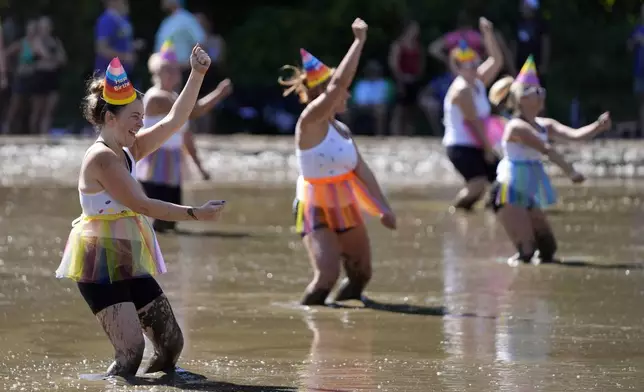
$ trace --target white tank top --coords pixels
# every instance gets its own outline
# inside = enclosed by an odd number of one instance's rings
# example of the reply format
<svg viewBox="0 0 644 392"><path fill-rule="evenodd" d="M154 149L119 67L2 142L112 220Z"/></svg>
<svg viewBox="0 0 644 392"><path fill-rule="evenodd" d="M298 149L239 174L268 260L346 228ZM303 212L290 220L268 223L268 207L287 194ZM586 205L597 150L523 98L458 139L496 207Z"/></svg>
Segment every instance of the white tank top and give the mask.
<svg viewBox="0 0 644 392"><path fill-rule="evenodd" d="M465 118L461 109L451 101L450 97L446 97L443 104L444 113L444 117L443 121L445 129L443 140L443 145L448 146L460 145L469 146L478 146L478 143L472 135L470 131L465 127ZM476 88L474 90L473 99L477 114L479 118L486 118L490 115L491 107L487 95L485 86L483 82L477 79L475 83Z"/></svg>
<svg viewBox="0 0 644 392"><path fill-rule="evenodd" d="M355 169L358 163L358 156L356 148L351 138L347 139L338 132L333 124L329 123L327 134L323 141L316 146L312 148L304 150L296 149L296 154L300 175L298 178L297 191L297 198L301 199L303 189L303 178L322 178L338 176L350 172Z"/></svg>
<svg viewBox="0 0 644 392"><path fill-rule="evenodd" d="M115 200L104 190L97 193L88 194L79 190L79 198L82 209L82 213L87 216L113 214L131 210ZM130 170L130 175L136 180L136 165L133 156L127 148L123 148L123 150L127 156L127 164Z"/></svg>
<svg viewBox="0 0 644 392"><path fill-rule="evenodd" d="M502 149L504 158L510 161L542 161L542 153L534 149L523 144L510 141L502 140ZM548 141L548 136L547 129L536 119L537 124L539 125L538 134L537 133L538 138L544 142L544 143Z"/></svg>
<svg viewBox="0 0 644 392"><path fill-rule="evenodd" d="M188 128L188 123L184 123L182 127L169 138L160 148L163 149L181 149L184 143L183 141L184 133ZM167 115L157 115L153 116L144 116L143 122L144 128L148 128L156 124L163 119ZM157 87L153 87L148 90L148 92L144 95L143 100L144 109L146 107L149 99L148 98L151 94L149 93L159 88Z"/></svg>

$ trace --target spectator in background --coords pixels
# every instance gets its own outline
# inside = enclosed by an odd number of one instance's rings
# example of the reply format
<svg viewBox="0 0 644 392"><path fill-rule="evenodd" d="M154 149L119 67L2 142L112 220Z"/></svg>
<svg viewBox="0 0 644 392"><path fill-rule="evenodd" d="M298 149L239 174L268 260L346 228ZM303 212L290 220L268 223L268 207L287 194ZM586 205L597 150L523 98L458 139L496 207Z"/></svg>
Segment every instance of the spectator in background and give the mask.
<svg viewBox="0 0 644 392"><path fill-rule="evenodd" d="M200 93L200 98L212 91L225 76L225 42L221 36L213 32L212 24L206 15L202 13L196 13L195 16L204 31L206 35L205 41L201 43L203 48L209 55L211 59L211 65L204 78ZM213 132L215 125L215 112L208 112L194 121L196 132L201 133Z"/></svg>
<svg viewBox="0 0 644 392"><path fill-rule="evenodd" d="M131 73L136 61L136 52L144 47L144 40L134 40L132 27L128 17L129 11L129 5L128 0L104 0L105 10L98 19L95 28L95 48L96 56L94 72L104 72L113 58L118 57L127 73Z"/></svg>
<svg viewBox="0 0 644 392"><path fill-rule="evenodd" d="M515 38L512 43L512 52L514 56L513 70L512 74L516 76L516 70L521 68L526 61L528 57L532 54L538 68L541 85L545 87L550 57L550 42L547 25L540 13L540 5L539 0L520 0L520 14L517 22Z"/></svg>
<svg viewBox="0 0 644 392"><path fill-rule="evenodd" d="M456 75L449 71L447 71L431 80L421 92L420 97L420 105L430 125L433 135L443 135L442 116L442 108L445 97L450 86L455 79Z"/></svg>
<svg viewBox="0 0 644 392"><path fill-rule="evenodd" d="M33 92L34 84L33 76L36 62L45 55L38 39L38 20L29 20L26 25L25 37L11 44L7 49L6 53L8 58L18 53L19 57L12 86L12 93L7 114L2 127L2 134L10 133L11 126L16 126L15 121L22 108L25 99L31 97Z"/></svg>
<svg viewBox="0 0 644 392"><path fill-rule="evenodd" d="M4 90L8 86L7 71L7 65L5 52L2 25L0 22L0 89Z"/></svg>
<svg viewBox="0 0 644 392"><path fill-rule="evenodd" d="M43 56L36 61L35 66L33 95L32 99L33 105L30 115L30 127L32 133L47 134L51 128L52 123L53 113L59 98L59 86L61 71L67 60L66 52L60 39L52 35L52 21L48 16L42 16L38 22L38 39L43 51Z"/></svg>
<svg viewBox="0 0 644 392"><path fill-rule="evenodd" d="M640 21L636 26L628 41L629 48L633 51L634 59L634 64L633 72L634 82L633 87L639 106L639 120L640 132L644 131L644 5L642 5L641 10Z"/></svg>
<svg viewBox="0 0 644 392"><path fill-rule="evenodd" d="M412 111L414 107L418 107L418 97L421 86L421 77L423 76L425 65L425 54L420 41L420 29L417 21L410 21L406 25L400 37L393 42L390 48L389 57L389 65L395 80L398 94L392 120L392 135L407 135L411 134L412 122Z"/></svg>
<svg viewBox="0 0 644 392"><path fill-rule="evenodd" d="M161 8L169 14L162 22L157 32L155 40L155 52L159 52L164 42L171 40L175 48L177 59L182 72L184 82L186 82L190 72L190 63L189 61L193 46L198 43L204 43L206 39L206 33L195 16L184 8L184 0L161 0Z"/></svg>
<svg viewBox="0 0 644 392"><path fill-rule="evenodd" d="M376 136L385 136L387 132L387 117L388 107L391 102L395 90L392 82L384 77L382 68L378 62L372 60L367 63L364 73L364 78L359 79L354 85L351 95L351 103L350 108L346 113L347 121L353 124L357 116L362 114L366 114L372 117L375 127L374 132ZM355 125L351 128L356 129L360 127Z"/></svg>

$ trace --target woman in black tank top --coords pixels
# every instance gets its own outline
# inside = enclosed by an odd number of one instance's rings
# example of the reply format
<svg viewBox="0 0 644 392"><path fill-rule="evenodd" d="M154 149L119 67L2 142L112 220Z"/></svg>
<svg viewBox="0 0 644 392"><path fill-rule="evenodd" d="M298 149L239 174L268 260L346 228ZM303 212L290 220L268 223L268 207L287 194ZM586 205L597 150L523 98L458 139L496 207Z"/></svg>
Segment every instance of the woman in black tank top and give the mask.
<svg viewBox="0 0 644 392"><path fill-rule="evenodd" d="M30 119L30 128L32 133L36 133L45 134L49 132L52 124L53 113L59 99L59 86L60 72L66 61L66 53L60 40L56 37L52 35L52 23L50 17L44 16L38 20L38 38L44 53L36 61L36 67L34 75L33 104L33 108Z"/></svg>

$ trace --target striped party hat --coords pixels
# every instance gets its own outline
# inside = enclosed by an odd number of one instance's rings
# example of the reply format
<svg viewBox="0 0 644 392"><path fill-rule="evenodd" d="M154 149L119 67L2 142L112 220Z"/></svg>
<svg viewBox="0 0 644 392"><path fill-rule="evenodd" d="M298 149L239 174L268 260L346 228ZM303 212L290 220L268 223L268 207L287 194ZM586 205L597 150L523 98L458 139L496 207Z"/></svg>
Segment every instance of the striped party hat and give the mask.
<svg viewBox="0 0 644 392"><path fill-rule="evenodd" d="M536 67L533 56L530 55L522 67L515 81L522 84L529 85L540 86L540 82L538 76Z"/></svg>
<svg viewBox="0 0 644 392"><path fill-rule="evenodd" d="M459 63L466 63L473 62L478 60L478 54L474 50L470 48L465 40L461 39L457 47L453 48L450 53L450 57L455 60Z"/></svg>
<svg viewBox="0 0 644 392"><path fill-rule="evenodd" d="M118 58L114 58L110 63L105 74L105 80L103 92L103 99L108 103L114 105L126 105L136 100L137 94Z"/></svg>
<svg viewBox="0 0 644 392"><path fill-rule="evenodd" d="M177 58L173 42L170 40L166 40L163 44L159 52L162 59L169 62L177 62Z"/></svg>
<svg viewBox="0 0 644 392"><path fill-rule="evenodd" d="M331 75L332 71L323 63L304 49L300 49L300 52L305 73L306 73L307 87L312 88L322 83L328 79Z"/></svg>

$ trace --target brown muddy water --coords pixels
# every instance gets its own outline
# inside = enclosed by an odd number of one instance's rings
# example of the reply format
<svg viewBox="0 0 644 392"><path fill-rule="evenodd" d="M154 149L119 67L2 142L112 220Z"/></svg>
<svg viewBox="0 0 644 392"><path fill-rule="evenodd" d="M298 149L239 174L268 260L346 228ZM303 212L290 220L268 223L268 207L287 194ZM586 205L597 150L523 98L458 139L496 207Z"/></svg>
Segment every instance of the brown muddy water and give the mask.
<svg viewBox="0 0 644 392"><path fill-rule="evenodd" d="M644 322L642 253L644 245L643 183L597 180L576 188L559 182L560 204L549 213L560 242L563 265L509 267L504 261L513 251L491 213L482 210L470 215L449 215L446 210L455 189L453 173L439 173L445 158L434 157L423 181L411 174L402 188L396 170L375 170L386 184L401 227L395 234L370 221L375 273L367 293L375 303L366 308L308 309L295 304L312 273L299 237L292 232L292 157L276 151L247 154L211 150L201 141L208 168L235 180L190 184L185 191L186 203L200 203L210 198L228 199L226 214L218 224L190 223L180 225L188 234L158 236L170 271L159 279L174 308L187 340L180 366L207 379L187 378L173 383L162 378L141 379L140 385L80 379L81 374L104 372L110 361L111 346L72 282L53 278L72 221L79 213L78 198L73 183L87 141L45 147L35 142L0 145L0 161L3 168L0 207L0 391L185 391L599 391L644 390ZM374 154L380 146L369 147L369 156L380 168L424 161L420 152L412 149L406 158Z"/></svg>

